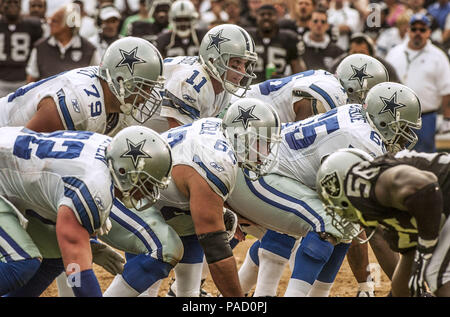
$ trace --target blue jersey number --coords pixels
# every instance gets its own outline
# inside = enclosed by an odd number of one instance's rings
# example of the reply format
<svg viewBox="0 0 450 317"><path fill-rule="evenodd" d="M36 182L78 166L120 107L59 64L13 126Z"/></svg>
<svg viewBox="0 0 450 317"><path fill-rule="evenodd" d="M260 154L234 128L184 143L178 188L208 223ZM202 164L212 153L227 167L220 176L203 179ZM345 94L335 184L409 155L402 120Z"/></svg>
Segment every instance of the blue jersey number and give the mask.
<svg viewBox="0 0 450 317"><path fill-rule="evenodd" d="M291 132L285 134L285 139L291 149L296 150L303 149L308 147L313 144L317 136L316 129L317 127L324 126L326 127L327 135L339 129L339 124L337 116L337 109L328 112L311 121L299 126ZM300 128L301 130L302 138L296 138L296 134L300 133Z"/></svg>
<svg viewBox="0 0 450 317"><path fill-rule="evenodd" d="M237 160L236 156L233 150L232 149L228 150L228 146L226 142L223 140L218 139L214 147L214 149L218 150L219 151L226 152L228 151L227 155L229 156L233 164L236 164Z"/></svg>
<svg viewBox="0 0 450 317"><path fill-rule="evenodd" d="M201 78L202 78L200 82L197 84L194 83L194 81L199 74L199 71L195 70L194 70L192 76L186 80L186 82L192 85L193 85L193 87L199 94L200 90L205 83L206 85L207 80L206 78L202 76Z"/></svg>
<svg viewBox="0 0 450 317"><path fill-rule="evenodd" d="M30 133L29 135L22 135L18 136L14 144L13 154L18 157L26 160L30 159L33 151L35 151L36 156L41 159L49 158L64 159L71 159L79 157L84 146L84 143L76 140L87 140L93 134L90 132L71 132L59 131L51 134ZM59 151L54 149L56 142L49 138L73 139L63 141L61 145L67 148Z"/></svg>

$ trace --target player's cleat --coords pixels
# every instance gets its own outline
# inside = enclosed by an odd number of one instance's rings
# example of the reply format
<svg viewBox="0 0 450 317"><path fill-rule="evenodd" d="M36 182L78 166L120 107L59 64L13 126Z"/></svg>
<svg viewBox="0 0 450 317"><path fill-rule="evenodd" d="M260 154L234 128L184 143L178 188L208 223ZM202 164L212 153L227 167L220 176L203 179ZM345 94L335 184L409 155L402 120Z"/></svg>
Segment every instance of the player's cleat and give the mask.
<svg viewBox="0 0 450 317"><path fill-rule="evenodd" d="M374 292L372 291L358 291L356 295L356 297L375 297Z"/></svg>
<svg viewBox="0 0 450 317"><path fill-rule="evenodd" d="M176 297L176 290L174 284L175 280L176 279L172 278L169 285L169 289L166 295L166 297ZM201 282L199 293L199 297L211 297L213 296L204 289L202 287L205 281L205 279L202 279Z"/></svg>

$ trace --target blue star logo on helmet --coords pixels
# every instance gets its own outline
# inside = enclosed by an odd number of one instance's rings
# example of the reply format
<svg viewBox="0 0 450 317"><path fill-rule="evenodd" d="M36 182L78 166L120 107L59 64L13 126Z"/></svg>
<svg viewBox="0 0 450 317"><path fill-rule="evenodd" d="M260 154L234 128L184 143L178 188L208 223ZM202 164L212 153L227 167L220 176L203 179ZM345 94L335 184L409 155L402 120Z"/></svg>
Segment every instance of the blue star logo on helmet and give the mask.
<svg viewBox="0 0 450 317"><path fill-rule="evenodd" d="M117 67L126 66L132 75L134 74L134 70L135 64L138 64L145 63L147 62L143 59L137 56L137 53L138 47L135 47L135 48L128 52L119 48L119 51L122 57L121 61L115 66Z"/></svg>
<svg viewBox="0 0 450 317"><path fill-rule="evenodd" d="M230 39L223 37L222 36L223 29L222 29L215 34L209 34L210 42L208 45L207 50L208 50L212 47L213 47L218 51L216 52L220 53L220 48L221 44L225 42L230 41Z"/></svg>
<svg viewBox="0 0 450 317"><path fill-rule="evenodd" d="M367 64L365 64L360 68L359 68L353 65L351 65L353 73L350 77L349 80L357 80L362 88L364 80L365 79L372 78L374 77L366 72Z"/></svg>
<svg viewBox="0 0 450 317"><path fill-rule="evenodd" d="M238 106L239 114L237 117L233 119L232 123L241 122L245 129L247 129L250 121L256 121L261 120L253 114L252 113L256 105L253 105L253 106L247 109L245 109L240 106Z"/></svg>
<svg viewBox="0 0 450 317"><path fill-rule="evenodd" d="M406 105L398 103L397 100L397 92L395 92L389 99L381 96L380 97L384 105L384 107L380 110L379 114L385 113L386 112L390 112L394 119L395 117L396 119L396 113L398 108L406 107Z"/></svg>
<svg viewBox="0 0 450 317"><path fill-rule="evenodd" d="M121 155L122 159L127 157L131 159L135 168L137 168L138 162L140 158L151 158L151 156L142 150L146 140L143 140L137 144L135 144L131 141L128 139L126 139L127 143L128 149L125 153Z"/></svg>

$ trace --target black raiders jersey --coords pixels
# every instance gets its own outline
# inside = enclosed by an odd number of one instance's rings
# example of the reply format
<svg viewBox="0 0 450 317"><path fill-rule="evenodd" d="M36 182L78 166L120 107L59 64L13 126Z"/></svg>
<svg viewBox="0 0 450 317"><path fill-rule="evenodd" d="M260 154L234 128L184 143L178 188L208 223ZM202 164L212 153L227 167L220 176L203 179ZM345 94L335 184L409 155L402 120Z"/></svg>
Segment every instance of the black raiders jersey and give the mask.
<svg viewBox="0 0 450 317"><path fill-rule="evenodd" d="M299 49L298 45L299 41L297 34L291 30L279 29L277 34L271 38L263 38L256 28L251 28L247 30L254 40L255 44L255 50L258 55L258 59L254 71L257 76L253 83L261 82L266 80L265 73L266 66L271 63L275 65L277 76L282 77L289 74L285 74L286 68L291 62L299 57Z"/></svg>
<svg viewBox="0 0 450 317"><path fill-rule="evenodd" d="M199 46L204 36L208 31L205 29L195 29L196 34L198 42L199 43L195 43L192 37L192 35L186 38L182 38L175 34L173 43L171 43L173 34L173 31L164 31L159 34L156 40L156 46L161 54L163 58L169 57L184 56L197 56L199 51Z"/></svg>
<svg viewBox="0 0 450 317"><path fill-rule="evenodd" d="M26 80L26 74L25 69L32 49L35 42L42 37L43 31L39 19L35 18L23 18L16 24L7 24L4 19L0 19L0 80L16 82Z"/></svg>
<svg viewBox="0 0 450 317"><path fill-rule="evenodd" d="M406 164L435 174L443 193L447 193L450 189L450 154L444 153L418 153L414 151L401 151L395 155L389 154L384 155L377 158L373 161L357 165L349 172L345 181L345 190L346 194L353 206L361 212L367 226L375 226L379 223L387 229L385 237L394 251L401 252L406 252L417 245L418 232L415 218L408 213L394 208L388 208L381 205L378 201L375 195L375 184L382 172L397 165ZM450 199L449 195L444 195L444 208L443 213L445 217L448 217L450 208Z"/></svg>

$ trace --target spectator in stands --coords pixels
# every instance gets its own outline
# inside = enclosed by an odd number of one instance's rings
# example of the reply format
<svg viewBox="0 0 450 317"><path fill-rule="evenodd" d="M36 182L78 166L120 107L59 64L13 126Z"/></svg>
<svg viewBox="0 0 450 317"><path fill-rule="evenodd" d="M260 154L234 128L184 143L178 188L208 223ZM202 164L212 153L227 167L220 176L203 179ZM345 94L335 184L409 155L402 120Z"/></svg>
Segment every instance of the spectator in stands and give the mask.
<svg viewBox="0 0 450 317"><path fill-rule="evenodd" d="M93 36L99 32L95 19L88 15L84 9L84 2L80 0L74 0L73 3L78 4L80 11L81 19L81 23L79 31L79 35L86 38L89 38Z"/></svg>
<svg viewBox="0 0 450 317"><path fill-rule="evenodd" d="M79 25L75 22L80 21L79 11L74 3L70 3L57 10L50 18L50 37L39 40L34 46L26 69L28 82L36 81L42 78L46 78L67 70L92 65L98 65L101 58L96 48L85 38L78 35Z"/></svg>
<svg viewBox="0 0 450 317"><path fill-rule="evenodd" d="M329 26L327 19L327 12L320 9L317 9L313 11L309 25L310 30L305 33L303 37L304 51L301 55L307 69L321 69L330 70L333 64L333 61L345 51L332 42L330 37L327 33Z"/></svg>
<svg viewBox="0 0 450 317"><path fill-rule="evenodd" d="M298 46L298 38L296 33L290 30L278 28L277 19L277 12L275 7L270 4L265 4L258 9L256 14L257 28L249 28L248 31L255 43L255 49L258 54L258 60L254 71L257 76L256 82L260 82L270 78L283 77L292 73L296 73L305 69L300 65ZM272 63L275 68L275 72L266 76L266 68L271 66Z"/></svg>
<svg viewBox="0 0 450 317"><path fill-rule="evenodd" d="M225 11L228 15L228 19L227 23L239 25L244 25L245 23L241 15L241 11L240 0L225 0L224 3L224 9Z"/></svg>
<svg viewBox="0 0 450 317"><path fill-rule="evenodd" d="M105 3L99 10L98 18L98 22L100 27L100 31L89 39L92 44L96 47L100 56L102 56L110 44L121 37L119 34L119 27L121 19L121 13L114 5L110 3Z"/></svg>
<svg viewBox="0 0 450 317"><path fill-rule="evenodd" d="M395 69L392 64L388 62L382 58L376 55L375 50L375 45L372 39L368 35L361 33L356 33L351 36L349 51L343 54L334 61L334 64L330 71L330 72L335 73L338 66L341 61L346 57L352 54L363 54L371 56L375 58L381 62L385 67L388 72L389 76L389 81L394 82L400 82Z"/></svg>
<svg viewBox="0 0 450 317"><path fill-rule="evenodd" d="M437 47L430 42L431 27L431 21L426 15L420 14L412 15L410 22L409 35L409 40L393 48L389 53L386 58L396 69L398 75L402 83L414 90L418 96L421 103L422 111L422 127L417 133L419 139L414 149L420 152L436 152L435 142L436 120L438 111L442 110L444 118L444 123L439 127L441 132L450 131L450 65L447 56Z"/></svg>
<svg viewBox="0 0 450 317"><path fill-rule="evenodd" d="M339 32L339 36L336 44L344 51L348 50L351 34L357 32L361 32L363 26L360 20L360 15L357 10L351 8L348 1L344 0L333 0L330 4L328 11L328 23L329 23L337 27Z"/></svg>
<svg viewBox="0 0 450 317"><path fill-rule="evenodd" d="M444 30L445 28L446 19L450 12L450 3L446 0L437 0L436 2L431 5L427 8L429 13L430 13L437 22L438 26L441 30Z"/></svg>
<svg viewBox="0 0 450 317"><path fill-rule="evenodd" d="M164 30L168 28L169 24L169 20L168 16L172 1L168 0L154 0L150 9L148 13L150 19L141 19L133 21L128 27L128 35L145 38L151 42L156 45L156 40L159 34Z"/></svg>
<svg viewBox="0 0 450 317"><path fill-rule="evenodd" d="M26 83L26 75L25 68L34 44L43 34L40 24L40 20L35 17L25 17L21 15L21 2L18 0L1 0L0 7L2 14L0 17L0 36L1 40L0 45L0 98L14 91Z"/></svg>
<svg viewBox="0 0 450 317"><path fill-rule="evenodd" d="M405 13L398 17L395 24L395 27L388 28L381 31L379 36L376 41L376 50L377 56L382 57L386 57L388 53L392 48L401 43L407 39L407 33L409 26L410 14Z"/></svg>
<svg viewBox="0 0 450 317"><path fill-rule="evenodd" d="M209 26L213 23L217 24L218 23L224 23L228 21L229 17L227 13L224 9L224 0L210 0L211 7L208 11L201 14L201 20Z"/></svg>
<svg viewBox="0 0 450 317"><path fill-rule="evenodd" d="M314 0L291 0L288 2L289 6L289 11L290 19L283 19L279 21L279 26L282 28L286 28L291 29L295 31L300 35L302 35L308 30L312 12L315 8L315 4Z"/></svg>
<svg viewBox="0 0 450 317"><path fill-rule="evenodd" d="M387 6L389 10L389 12L386 18L386 22L391 26L394 26L396 21L400 15L401 16L406 11L406 7L402 4L401 4L399 0L384 0L384 2Z"/></svg>
<svg viewBox="0 0 450 317"><path fill-rule="evenodd" d="M127 17L124 21L121 28L120 35L124 36L131 35L131 33L129 29L129 26L135 21L142 21L150 23L154 23L154 20L150 14L150 8L149 1L145 0L139 0L139 9L138 13L135 14Z"/></svg>
<svg viewBox="0 0 450 317"><path fill-rule="evenodd" d="M263 4L263 0L247 0L247 5L248 11L244 13L243 17L244 25L240 25L243 27L255 27L257 26L256 17L256 12L259 7Z"/></svg>

